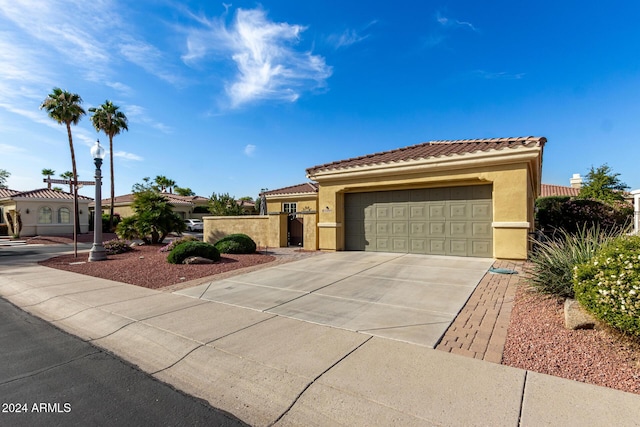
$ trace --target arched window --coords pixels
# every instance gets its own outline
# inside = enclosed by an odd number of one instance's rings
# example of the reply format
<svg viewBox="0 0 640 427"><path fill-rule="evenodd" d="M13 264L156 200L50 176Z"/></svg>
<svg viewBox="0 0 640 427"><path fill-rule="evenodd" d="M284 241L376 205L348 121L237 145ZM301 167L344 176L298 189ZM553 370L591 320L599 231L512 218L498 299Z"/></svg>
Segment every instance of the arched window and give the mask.
<svg viewBox="0 0 640 427"><path fill-rule="evenodd" d="M58 211L58 223L63 223L67 224L70 223L70 212L69 208L65 207L61 207Z"/></svg>
<svg viewBox="0 0 640 427"><path fill-rule="evenodd" d="M51 224L52 222L52 211L50 207L45 206L40 208L39 207L38 216L38 223L45 224Z"/></svg>

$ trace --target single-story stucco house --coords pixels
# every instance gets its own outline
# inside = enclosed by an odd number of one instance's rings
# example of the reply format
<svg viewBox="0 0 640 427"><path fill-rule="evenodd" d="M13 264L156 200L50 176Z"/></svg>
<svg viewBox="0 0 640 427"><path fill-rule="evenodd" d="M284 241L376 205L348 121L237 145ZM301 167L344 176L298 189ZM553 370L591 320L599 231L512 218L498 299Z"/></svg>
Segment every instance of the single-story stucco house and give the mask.
<svg viewBox="0 0 640 427"><path fill-rule="evenodd" d="M19 191L8 189L0 189L0 224L7 224L7 235L17 234L15 216L19 214L22 224L21 236L73 234L73 194L63 191L44 188L30 191ZM94 199L79 194L78 201L80 229L81 234L89 231L89 204Z"/></svg>
<svg viewBox="0 0 640 427"><path fill-rule="evenodd" d="M191 218L202 218L206 213L209 201L209 199L201 196L183 196L167 192L162 192L161 194L167 198L174 207L173 211L177 213L184 219ZM132 193L114 197L114 212L123 218L131 216L134 214L132 207L135 194ZM110 209L111 199L107 198L101 201L102 212L107 215ZM89 206L93 212L95 208L95 203L92 202Z"/></svg>
<svg viewBox="0 0 640 427"><path fill-rule="evenodd" d="M533 231L534 200L541 195L541 173L545 137L506 138L434 141L315 166L307 169L307 177L313 182L265 192L268 214L259 218L223 217L204 217L205 240L212 242L231 232L243 232L270 246L292 245L290 221L292 217L302 219L303 240L297 244L305 249L333 251L353 250L521 259L526 259L529 248L529 233Z"/></svg>

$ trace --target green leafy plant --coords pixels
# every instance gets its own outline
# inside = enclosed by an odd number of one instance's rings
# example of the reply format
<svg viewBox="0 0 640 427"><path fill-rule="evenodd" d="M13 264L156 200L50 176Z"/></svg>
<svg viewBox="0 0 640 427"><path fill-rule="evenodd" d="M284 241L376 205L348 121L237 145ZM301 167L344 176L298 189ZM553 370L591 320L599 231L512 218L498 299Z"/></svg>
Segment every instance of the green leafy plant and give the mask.
<svg viewBox="0 0 640 427"><path fill-rule="evenodd" d="M167 262L174 264L181 264L186 259L193 256L203 257L215 261L219 261L221 257L219 251L212 245L206 242L195 241L191 242L184 242L173 248L167 258Z"/></svg>
<svg viewBox="0 0 640 427"><path fill-rule="evenodd" d="M170 232L180 232L184 231L186 227L180 216L173 211L173 206L163 195L151 190L143 190L134 194L134 200L132 207L135 213L134 215L123 219L116 228L116 232L120 238L129 239L141 239L148 244L156 244L161 243Z"/></svg>
<svg viewBox="0 0 640 427"><path fill-rule="evenodd" d="M177 246L185 242L192 241L199 241L199 239L194 236L188 235L187 235L180 238L174 240L168 244L160 248L159 252L169 252L175 248Z"/></svg>
<svg viewBox="0 0 640 427"><path fill-rule="evenodd" d="M251 254L256 252L256 243L248 236L244 234L231 234L219 240L215 243L215 247L222 253L233 254Z"/></svg>
<svg viewBox="0 0 640 427"><path fill-rule="evenodd" d="M577 266L574 272L574 284L576 299L591 313L611 326L619 330L640 337L640 236L622 236L605 245L594 258Z"/></svg>
<svg viewBox="0 0 640 427"><path fill-rule="evenodd" d="M573 233L578 233L586 227L598 227L605 230L622 230L630 224L633 217L633 208L630 203L622 202L606 203L596 200L576 200L565 197L547 197L536 200L537 213L536 214L537 228L549 237L561 229Z"/></svg>
<svg viewBox="0 0 640 427"><path fill-rule="evenodd" d="M212 215L221 216L234 216L243 215L243 208L238 203L235 198L229 195L228 193L220 194L213 193L209 201L209 211Z"/></svg>
<svg viewBox="0 0 640 427"><path fill-rule="evenodd" d="M112 255L119 254L131 251L130 242L122 240L117 239L113 239L102 243L105 250L108 255Z"/></svg>
<svg viewBox="0 0 640 427"><path fill-rule="evenodd" d="M533 250L530 260L531 266L528 270L527 281L529 285L539 292L566 298L574 298L573 275L575 266L586 262L593 257L601 246L616 237L619 233L603 230L598 227L589 228L584 227L576 233L571 233L565 230L558 230L552 239L540 241L533 241Z"/></svg>

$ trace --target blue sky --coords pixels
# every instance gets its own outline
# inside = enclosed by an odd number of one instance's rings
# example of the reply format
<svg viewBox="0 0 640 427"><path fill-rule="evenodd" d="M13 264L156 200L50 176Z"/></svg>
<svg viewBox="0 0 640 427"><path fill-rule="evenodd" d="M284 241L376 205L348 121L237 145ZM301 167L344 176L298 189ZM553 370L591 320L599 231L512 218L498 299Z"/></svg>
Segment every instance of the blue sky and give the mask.
<svg viewBox="0 0 640 427"><path fill-rule="evenodd" d="M65 128L48 118L38 107L55 86L81 95L86 110L111 99L129 117L129 131L114 138L116 194L129 193L133 184L148 176L164 175L204 196L219 193L255 197L262 187L272 189L304 182L306 167L432 140L530 136L547 136L543 165L543 183L568 185L571 175L607 163L632 189L640 188L637 145L640 132L640 3L631 1L581 1L493 2L459 1L350 2L326 0L215 3L207 1L116 1L0 0L0 168L10 171L9 187L20 191L43 187L41 170L48 167L59 173L72 169ZM80 179L93 179L93 164L88 150L98 136L106 144L108 138L95 132L87 115L72 129ZM81 194L93 196L93 188L83 188ZM109 184L108 172L104 181L106 194Z"/></svg>

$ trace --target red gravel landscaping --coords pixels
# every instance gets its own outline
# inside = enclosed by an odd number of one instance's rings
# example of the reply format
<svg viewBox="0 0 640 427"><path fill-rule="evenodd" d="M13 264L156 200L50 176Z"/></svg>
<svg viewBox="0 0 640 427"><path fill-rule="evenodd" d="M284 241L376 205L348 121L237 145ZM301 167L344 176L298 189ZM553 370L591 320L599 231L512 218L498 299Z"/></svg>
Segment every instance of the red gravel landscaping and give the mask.
<svg viewBox="0 0 640 427"><path fill-rule="evenodd" d="M212 264L194 265L171 264L166 261L168 252L159 252L160 246L143 246L136 246L133 251L116 255L109 255L107 260L96 262L87 263L88 251L79 252L76 259L73 254L60 256L41 261L40 264L49 267L140 286L155 289L242 268L270 262L276 258L270 255L258 254L239 255L223 254L220 262Z"/></svg>
<svg viewBox="0 0 640 427"><path fill-rule="evenodd" d="M573 380L612 388L633 393L640 394L640 343L636 340L630 339L608 329L594 330L569 330L564 327L564 302L556 298L530 292L522 284L517 291L511 315L503 357L502 364Z"/></svg>

